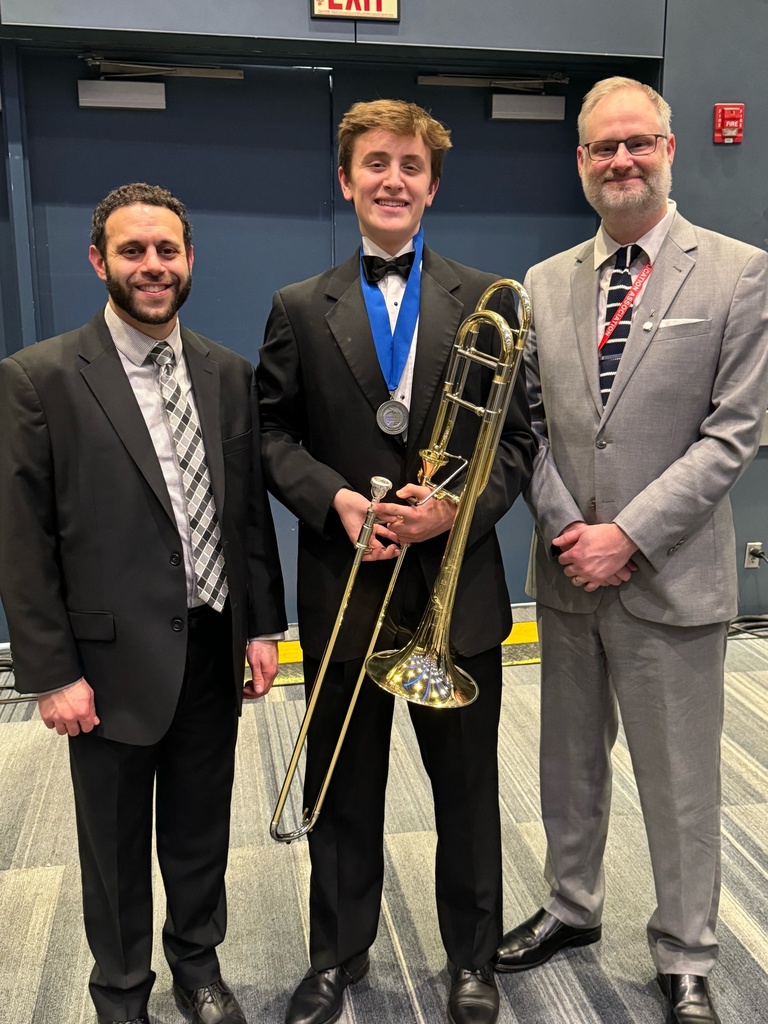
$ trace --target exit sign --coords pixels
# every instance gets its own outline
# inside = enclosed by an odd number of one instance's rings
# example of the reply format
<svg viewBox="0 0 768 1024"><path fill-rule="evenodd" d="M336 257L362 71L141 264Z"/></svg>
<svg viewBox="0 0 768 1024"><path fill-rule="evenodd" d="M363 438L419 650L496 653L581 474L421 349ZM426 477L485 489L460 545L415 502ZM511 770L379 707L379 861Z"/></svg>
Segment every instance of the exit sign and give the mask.
<svg viewBox="0 0 768 1024"><path fill-rule="evenodd" d="M360 20L399 21L399 0L311 0L311 17L316 18L348 18Z"/></svg>

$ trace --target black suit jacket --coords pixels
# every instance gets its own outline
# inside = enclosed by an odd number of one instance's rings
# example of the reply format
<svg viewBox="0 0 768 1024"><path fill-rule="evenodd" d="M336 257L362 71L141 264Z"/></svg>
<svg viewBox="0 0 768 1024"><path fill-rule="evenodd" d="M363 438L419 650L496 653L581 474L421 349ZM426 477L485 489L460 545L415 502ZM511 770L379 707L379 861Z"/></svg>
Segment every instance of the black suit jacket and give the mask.
<svg viewBox="0 0 768 1024"><path fill-rule="evenodd" d="M306 653L319 658L334 621L354 553L331 501L342 486L370 495L370 477L381 474L393 481L393 491L416 479L422 463L418 452L429 440L456 331L495 277L440 257L424 247L419 327L407 445L401 438L385 435L376 424L376 410L390 396L378 363L359 280L359 254L337 268L276 292L257 371L261 402L264 464L270 490L300 519L298 597L302 645ZM490 481L478 503L458 590L451 637L458 653L471 655L488 649L506 637L512 621L495 526L530 479L534 445L521 373L508 413ZM334 660L347 660L364 655L392 563L363 563L335 650ZM434 581L446 542L446 535L413 546L406 556L405 586L417 571L428 588ZM471 454L480 421L468 414L460 415L449 446L451 453ZM465 397L482 403L487 395L490 372L473 365ZM502 314L513 321L513 306L509 300ZM490 332L482 344L499 345Z"/></svg>
<svg viewBox="0 0 768 1024"><path fill-rule="evenodd" d="M171 722L183 677L186 653L186 587L181 545L162 473L148 430L101 312L82 328L23 349L0 364L0 589L9 624L17 689L40 693L71 683L83 675L93 688L102 736L128 743L151 744L160 738ZM253 367L244 358L182 327L182 340L200 421L222 535L232 617L233 683L240 701L246 637L285 628L282 582L274 531L261 471L258 414Z"/></svg>

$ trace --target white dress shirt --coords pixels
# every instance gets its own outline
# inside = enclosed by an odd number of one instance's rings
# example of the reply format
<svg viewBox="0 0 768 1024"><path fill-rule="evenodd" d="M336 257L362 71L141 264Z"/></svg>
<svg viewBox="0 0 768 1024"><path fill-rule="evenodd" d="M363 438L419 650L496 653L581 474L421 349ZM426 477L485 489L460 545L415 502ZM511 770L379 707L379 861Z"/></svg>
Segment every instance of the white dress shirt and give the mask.
<svg viewBox="0 0 768 1024"><path fill-rule="evenodd" d="M147 357L159 340L144 334L121 319L108 303L105 309L105 320L146 424L164 477L181 542L184 560L188 608L198 607L204 603L199 594L195 574L190 525L181 469L179 465L170 422L159 384L158 366ZM179 322L177 318L170 332L164 340L172 349L175 361L174 376L184 397L198 416L182 346Z"/></svg>
<svg viewBox="0 0 768 1024"><path fill-rule="evenodd" d="M407 283L398 273L388 273L377 283L386 305L390 323L390 329L393 334L401 306ZM397 387L390 393L390 397L400 402L410 410L414 368L418 331L418 318L417 318L407 360ZM387 260L394 259L393 255L388 253L367 237L362 236L363 254L378 256ZM411 239L394 257L411 251L415 248ZM412 272L421 272L421 264L418 268L412 267ZM407 429L403 433L403 437L407 439Z"/></svg>

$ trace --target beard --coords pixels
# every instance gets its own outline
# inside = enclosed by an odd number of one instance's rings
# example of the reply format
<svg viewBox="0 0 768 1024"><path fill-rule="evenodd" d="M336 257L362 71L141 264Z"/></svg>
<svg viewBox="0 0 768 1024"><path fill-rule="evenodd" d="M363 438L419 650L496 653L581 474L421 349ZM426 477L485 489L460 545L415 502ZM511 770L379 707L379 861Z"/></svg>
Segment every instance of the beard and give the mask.
<svg viewBox="0 0 768 1024"><path fill-rule="evenodd" d="M647 173L635 167L633 174L619 175L609 170L600 176L583 172L581 179L585 197L596 212L602 217L623 213L641 215L653 212L665 204L672 187L671 165L665 159L656 169ZM606 181L637 180L643 182L643 187L624 190L614 190L605 186Z"/></svg>
<svg viewBox="0 0 768 1024"><path fill-rule="evenodd" d="M150 311L142 308L137 302L133 291L128 288L110 274L109 268L105 261L106 284L107 292L115 304L137 322L152 325L159 325L171 322L190 294L191 288L191 274L182 284L174 275L175 292L164 308Z"/></svg>

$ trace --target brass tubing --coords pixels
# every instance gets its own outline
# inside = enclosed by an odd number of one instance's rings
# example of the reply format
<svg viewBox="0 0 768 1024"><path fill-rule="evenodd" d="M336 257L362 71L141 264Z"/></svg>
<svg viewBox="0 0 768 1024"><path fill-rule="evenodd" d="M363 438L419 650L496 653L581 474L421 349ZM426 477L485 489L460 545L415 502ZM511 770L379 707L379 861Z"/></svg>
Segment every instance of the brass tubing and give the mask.
<svg viewBox="0 0 768 1024"><path fill-rule="evenodd" d="M493 284L483 293L474 312L468 316L459 329L430 443L421 453L424 465L420 480L438 489L431 478L436 468L452 457L446 450L459 408L463 407L482 420L468 466L467 477L430 599L415 635L403 649L373 653L366 662L367 673L379 686L399 697L432 708L459 708L473 702L478 696L478 687L469 675L454 664L450 649L450 626L459 577L477 501L488 482L522 358L525 340L531 321L530 300L521 285L505 278ZM462 397L470 360L495 369L485 406L477 406ZM514 331L504 318L486 308L491 297L501 288L512 288L520 302L520 326ZM475 349L474 342L483 324L491 325L499 335L500 349L495 359ZM451 382L461 381L456 391Z"/></svg>
<svg viewBox="0 0 768 1024"><path fill-rule="evenodd" d="M328 667L362 560L368 548L376 520L372 504L382 499L392 487L391 481L382 477L373 477L371 481L372 501L354 547L355 553L335 621L324 651L286 774L270 824L270 834L276 841L288 843L307 834L316 822L320 807L316 805L311 811L305 807L301 823L295 830L281 833L279 825L295 774ZM325 776L321 789L323 800L346 733L346 726L351 715L351 709L333 755L332 764ZM359 688L359 684L355 692L355 701Z"/></svg>

